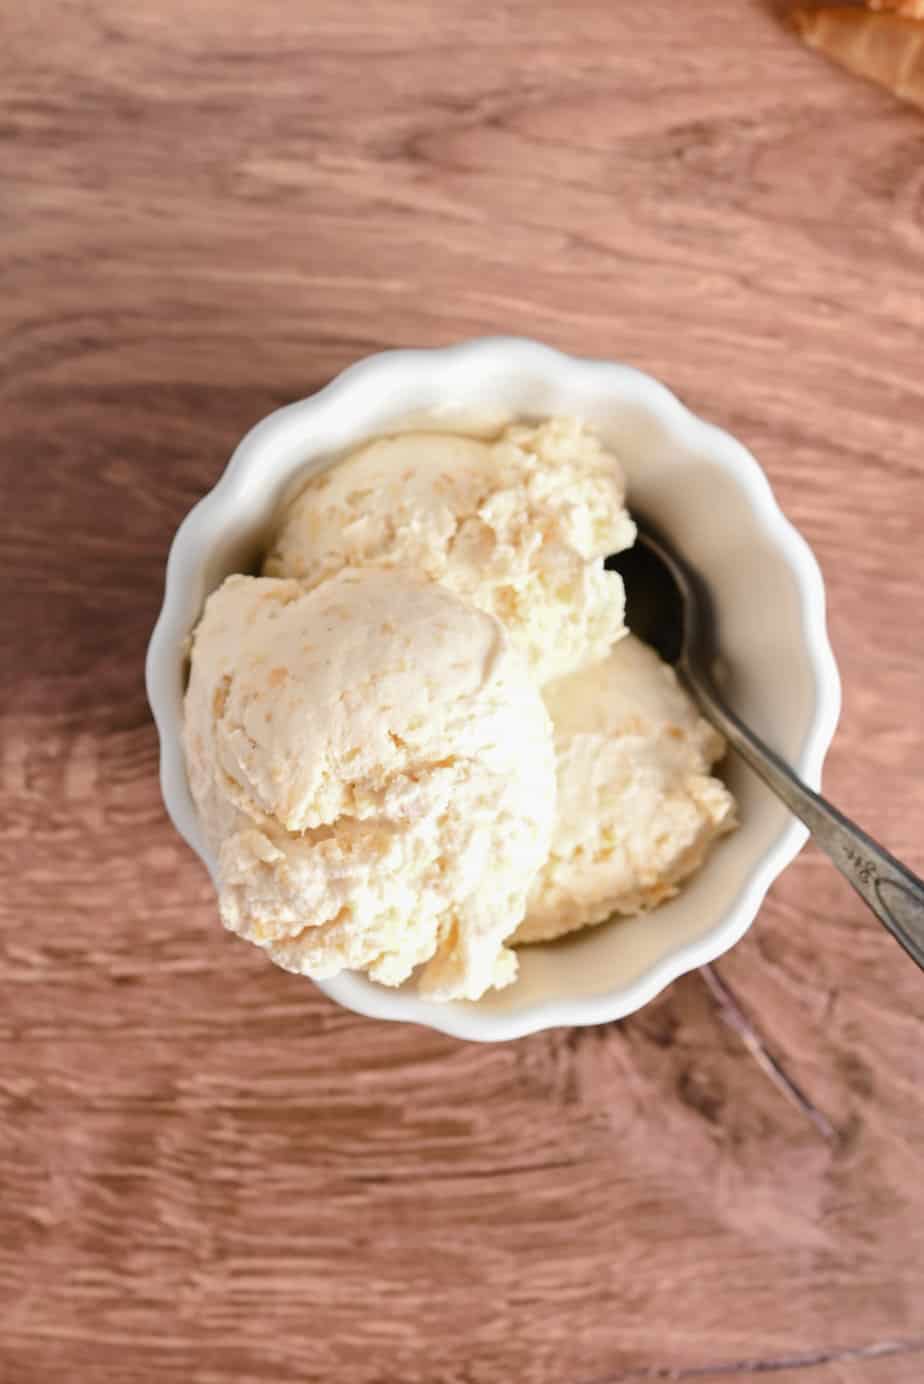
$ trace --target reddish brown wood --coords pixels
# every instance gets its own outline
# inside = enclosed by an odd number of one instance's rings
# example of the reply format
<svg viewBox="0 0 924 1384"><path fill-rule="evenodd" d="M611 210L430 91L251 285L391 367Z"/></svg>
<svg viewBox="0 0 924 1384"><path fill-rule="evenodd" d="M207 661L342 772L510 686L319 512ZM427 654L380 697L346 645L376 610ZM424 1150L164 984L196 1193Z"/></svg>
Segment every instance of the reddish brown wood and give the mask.
<svg viewBox="0 0 924 1384"><path fill-rule="evenodd" d="M826 780L832 795L919 870L924 870L922 690L924 131L921 116L806 52L758 0L573 0L376 0L372 2L34 0L2 7L0 410L4 597L0 604L0 1378L6 1384L263 1384L266 1380L363 1384L575 1384L772 1377L823 1384L916 1384L924 1372L924 983L830 868L810 850L780 880L751 934L716 970L809 1105L801 1110L767 1080L700 975L689 977L625 1024L483 1048L350 1016L221 931L204 874L167 825L141 669L172 530L252 422L370 350L507 330L638 363L749 443L824 564L846 705Z"/></svg>

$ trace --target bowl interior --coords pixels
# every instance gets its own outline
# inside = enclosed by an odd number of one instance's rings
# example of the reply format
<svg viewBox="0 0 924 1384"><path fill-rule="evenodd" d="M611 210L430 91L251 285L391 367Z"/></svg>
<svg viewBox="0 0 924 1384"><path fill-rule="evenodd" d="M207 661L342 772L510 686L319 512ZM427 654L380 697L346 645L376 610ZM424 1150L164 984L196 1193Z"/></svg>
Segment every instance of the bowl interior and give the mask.
<svg viewBox="0 0 924 1384"><path fill-rule="evenodd" d="M698 421L657 383L624 367L573 360L530 344L488 343L475 350L399 353L365 362L316 396L271 416L245 437L221 483L190 516L173 545L166 608L153 643L149 679L163 742L162 774L168 806L178 828L211 867L186 784L179 744L185 641L209 592L231 571L252 570L266 544L279 503L302 479L372 435L421 425L477 431L510 417L538 418L557 413L577 414L592 425L626 468L629 499L653 518L706 577L715 596L728 697L743 718L815 784L837 712L836 676L825 639L820 578L806 547L777 510L766 482L752 458L727 435ZM721 953L747 928L769 883L798 848L806 834L733 755L721 770L738 801L741 826L722 842L678 897L644 918L615 921L558 942L521 949L519 981L473 1005L425 1003L410 990L387 991L353 974L323 984L330 996L364 1013L417 1020L472 1037L502 1037L556 1022L598 1021L632 1011L676 975Z"/></svg>

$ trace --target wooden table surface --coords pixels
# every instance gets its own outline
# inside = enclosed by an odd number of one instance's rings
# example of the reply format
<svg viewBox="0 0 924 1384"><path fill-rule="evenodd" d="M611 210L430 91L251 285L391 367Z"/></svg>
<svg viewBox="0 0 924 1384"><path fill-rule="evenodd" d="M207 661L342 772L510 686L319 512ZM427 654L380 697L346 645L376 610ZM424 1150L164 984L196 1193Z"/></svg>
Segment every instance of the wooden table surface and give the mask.
<svg viewBox="0 0 924 1384"><path fill-rule="evenodd" d="M822 563L846 697L826 779L830 794L919 871L924 870L923 374L924 119L802 49L761 0L464 0L304 0L31 1L0 15L0 458L3 573L0 732L0 1380L5 1384L265 1384L560 1384L772 1378L818 1384L910 1384L924 1379L924 982L812 848L776 884L751 933L712 973L691 974L627 1022L486 1047L352 1016L222 932L205 874L165 820L141 671L172 532L252 422L373 350L511 331L648 369L753 448Z"/></svg>

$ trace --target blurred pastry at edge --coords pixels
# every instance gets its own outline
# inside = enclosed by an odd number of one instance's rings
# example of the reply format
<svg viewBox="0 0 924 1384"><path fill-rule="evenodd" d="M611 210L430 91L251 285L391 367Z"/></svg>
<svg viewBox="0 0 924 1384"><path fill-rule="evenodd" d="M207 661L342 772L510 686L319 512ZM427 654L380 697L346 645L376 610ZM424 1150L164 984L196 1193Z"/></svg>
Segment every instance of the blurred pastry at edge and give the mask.
<svg viewBox="0 0 924 1384"><path fill-rule="evenodd" d="M885 87L902 100L924 109L924 9L924 0L880 0L865 9L857 5L798 6L791 13L792 22L805 43L855 74Z"/></svg>

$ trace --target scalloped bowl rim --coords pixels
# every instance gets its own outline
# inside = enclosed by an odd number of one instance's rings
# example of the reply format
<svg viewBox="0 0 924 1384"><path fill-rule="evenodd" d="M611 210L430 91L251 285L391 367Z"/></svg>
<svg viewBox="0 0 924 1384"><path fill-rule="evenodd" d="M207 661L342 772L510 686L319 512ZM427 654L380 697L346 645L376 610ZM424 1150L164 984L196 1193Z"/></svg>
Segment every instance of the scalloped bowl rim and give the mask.
<svg viewBox="0 0 924 1384"><path fill-rule="evenodd" d="M695 416L663 383L631 366L599 359L570 356L528 338L484 337L447 347L382 351L356 362L311 396L274 410L245 434L215 486L192 508L178 528L168 556L163 604L147 649L146 689L160 740L160 780L165 805L175 828L214 875L214 866L201 833L187 783L174 685L175 660L199 611L190 611L190 574L200 566L202 551L245 502L255 470L268 451L305 432L321 413L338 410L376 386L393 394L401 380L418 385L423 375L448 378L459 367L562 374L582 373L619 398L642 404L680 446L704 450L744 492L754 516L794 578L798 594L804 647L814 682L814 709L795 768L816 790L840 711L841 683L827 633L825 591L820 569L808 544L780 509L765 473L751 453L726 431ZM592 1025L619 1019L642 1007L679 976L717 959L743 936L753 921L771 884L799 852L809 832L793 818L759 857L731 905L704 935L667 953L632 982L597 995L544 1000L507 1013L489 1013L470 1003L433 1004L403 989L392 991L349 973L316 984L325 994L349 1010L374 1018L414 1022L462 1039L484 1041L507 1040L552 1027Z"/></svg>

